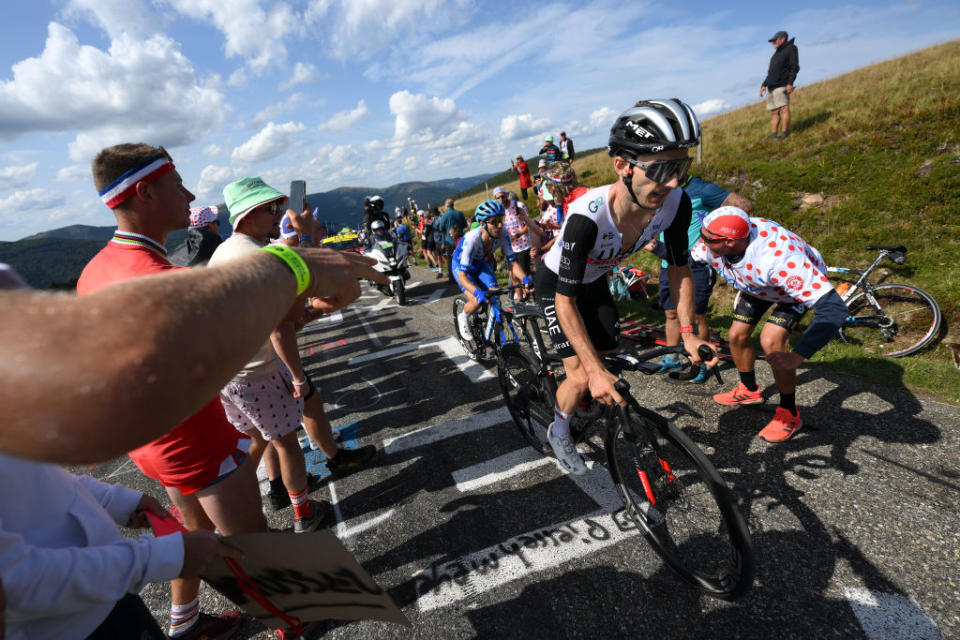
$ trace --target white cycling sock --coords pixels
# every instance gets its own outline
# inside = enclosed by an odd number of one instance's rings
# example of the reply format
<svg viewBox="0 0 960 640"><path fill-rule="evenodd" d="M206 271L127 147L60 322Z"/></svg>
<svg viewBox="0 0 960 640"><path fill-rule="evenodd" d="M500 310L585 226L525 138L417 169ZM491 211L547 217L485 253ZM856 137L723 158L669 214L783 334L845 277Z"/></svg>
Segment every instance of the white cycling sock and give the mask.
<svg viewBox="0 0 960 640"><path fill-rule="evenodd" d="M571 430L569 426L571 415L561 411L558 406L554 406L554 420L548 434L552 437L561 437L569 434Z"/></svg>

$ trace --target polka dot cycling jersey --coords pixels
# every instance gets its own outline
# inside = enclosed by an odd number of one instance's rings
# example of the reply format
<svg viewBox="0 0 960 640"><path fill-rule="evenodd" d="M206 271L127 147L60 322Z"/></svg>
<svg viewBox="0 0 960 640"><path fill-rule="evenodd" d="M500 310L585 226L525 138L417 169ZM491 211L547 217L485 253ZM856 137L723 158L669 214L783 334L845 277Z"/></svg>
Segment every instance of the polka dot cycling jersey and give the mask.
<svg viewBox="0 0 960 640"><path fill-rule="evenodd" d="M482 226L468 232L455 250L452 257L454 265L466 270L472 267L478 267L485 263L487 258L482 239ZM504 256L511 262L515 260L515 256L505 232L501 232L500 238L495 237L489 253L491 257L498 247L502 249Z"/></svg>
<svg viewBox="0 0 960 640"><path fill-rule="evenodd" d="M742 259L733 264L725 258L714 255L702 240L698 240L691 251L691 258L708 264L734 288L760 299L789 304L798 303L809 309L832 288L826 276L826 266L820 253L801 238L778 223L762 218L751 217L750 243Z"/></svg>
<svg viewBox="0 0 960 640"><path fill-rule="evenodd" d="M520 218L520 213L519 208L515 203L510 206L506 208L504 218L503 234L510 236L511 245L514 252L518 252L526 250L530 248L528 231L514 239L518 230L526 224ZM527 213L524 209L523 213Z"/></svg>

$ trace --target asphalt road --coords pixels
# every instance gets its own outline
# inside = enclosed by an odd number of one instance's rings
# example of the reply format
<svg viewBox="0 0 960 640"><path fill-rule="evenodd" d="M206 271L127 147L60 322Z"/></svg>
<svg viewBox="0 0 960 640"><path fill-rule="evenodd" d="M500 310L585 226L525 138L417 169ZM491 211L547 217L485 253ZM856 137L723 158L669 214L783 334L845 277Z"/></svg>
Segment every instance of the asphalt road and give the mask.
<svg viewBox="0 0 960 640"><path fill-rule="evenodd" d="M772 446L755 437L772 415L776 394L768 391L768 405L730 409L713 403L716 382L700 385L629 374L636 398L678 424L710 457L736 495L750 527L759 567L753 591L732 604L708 598L680 582L634 531L624 531L610 515L618 500L599 466L603 451L589 453L599 465L577 482L528 448L505 412L494 372L468 361L451 335L454 285L443 285L424 269L414 267L408 306L400 307L372 289L351 307L305 328L299 337L306 366L322 389L333 425L380 451L370 468L325 485L314 496L334 501L340 522L332 529L402 609L413 627L381 622L319 623L308 629L307 638L633 638L651 636L682 638L960 638L960 412L957 407L919 398L904 388L882 388L812 366L799 374L798 399L806 425L790 442ZM146 491L165 501L163 491L123 458L83 471ZM170 594L166 585L152 585L141 594L161 622L166 622ZM201 607L212 612L234 607L204 585ZM237 637L273 637L251 620ZM272 527L292 526L289 508L269 516ZM895 360L863 360L863 366L898 368ZM758 380L770 386L769 368L758 365ZM577 535L549 536L566 522ZM523 548L526 533L539 541Z"/></svg>

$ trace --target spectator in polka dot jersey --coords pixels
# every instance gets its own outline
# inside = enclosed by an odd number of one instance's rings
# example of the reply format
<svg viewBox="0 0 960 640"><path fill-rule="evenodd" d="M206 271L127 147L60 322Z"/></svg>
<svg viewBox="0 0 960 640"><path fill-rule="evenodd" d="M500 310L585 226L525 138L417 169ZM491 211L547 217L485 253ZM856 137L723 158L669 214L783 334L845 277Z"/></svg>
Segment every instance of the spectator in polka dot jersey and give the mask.
<svg viewBox="0 0 960 640"><path fill-rule="evenodd" d="M713 396L716 402L726 405L760 404L764 402L763 391L757 384L754 371L755 355L751 336L759 320L772 305L776 305L761 331L760 340L780 395L780 404L772 421L758 435L769 442L785 441L801 428L802 422L795 400L796 368L826 344L837 332L847 314L847 307L826 278L826 266L819 252L798 236L774 221L750 216L738 207L726 206L715 210L704 218L700 238L691 251L692 259L708 264L738 292L734 305L734 318L728 336L733 358L741 379L734 390ZM813 320L791 352L789 343L790 331L810 308L814 311Z"/></svg>

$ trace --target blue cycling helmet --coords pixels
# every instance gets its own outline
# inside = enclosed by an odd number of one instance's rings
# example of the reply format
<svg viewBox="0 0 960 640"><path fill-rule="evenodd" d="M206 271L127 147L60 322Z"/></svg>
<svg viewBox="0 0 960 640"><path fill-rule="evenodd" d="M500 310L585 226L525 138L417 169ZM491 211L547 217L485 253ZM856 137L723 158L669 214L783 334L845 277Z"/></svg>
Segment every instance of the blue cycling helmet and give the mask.
<svg viewBox="0 0 960 640"><path fill-rule="evenodd" d="M481 203L475 210L475 220L483 224L488 218L503 216L505 212L503 204L497 200L491 199Z"/></svg>

